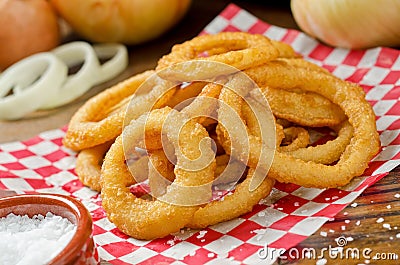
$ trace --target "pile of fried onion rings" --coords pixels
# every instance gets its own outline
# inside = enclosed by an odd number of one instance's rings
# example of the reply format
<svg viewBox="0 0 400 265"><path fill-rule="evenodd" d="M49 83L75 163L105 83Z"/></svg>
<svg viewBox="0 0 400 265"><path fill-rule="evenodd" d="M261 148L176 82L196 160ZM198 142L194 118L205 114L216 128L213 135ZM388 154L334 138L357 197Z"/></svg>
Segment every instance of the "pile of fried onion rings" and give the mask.
<svg viewBox="0 0 400 265"><path fill-rule="evenodd" d="M292 183L306 187L327 188L346 186L353 178L363 174L370 161L379 151L380 142L375 123L375 115L360 86L337 78L324 69L303 59L287 44L272 40L262 35L237 32L225 32L212 35L203 35L173 47L171 52L160 59L156 68L134 76L104 91L87 101L73 116L63 141L65 146L79 152L75 171L84 184L97 191L101 191L102 203L108 217L121 231L134 238L147 240L164 237L185 227L202 228L235 218L251 211L260 200L268 196L275 182ZM133 191L139 186L148 194L137 194ZM316 135L330 135L328 140L316 139Z"/></svg>

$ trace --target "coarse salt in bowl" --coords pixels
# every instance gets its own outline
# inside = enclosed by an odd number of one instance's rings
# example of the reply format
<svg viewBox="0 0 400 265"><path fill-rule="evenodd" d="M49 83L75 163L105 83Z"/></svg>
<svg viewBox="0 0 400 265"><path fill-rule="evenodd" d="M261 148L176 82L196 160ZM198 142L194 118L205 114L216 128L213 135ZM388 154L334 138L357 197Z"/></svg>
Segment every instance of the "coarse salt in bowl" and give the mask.
<svg viewBox="0 0 400 265"><path fill-rule="evenodd" d="M88 211L81 202L71 197L62 195L50 194L35 194L33 195L18 195L0 199L0 235L2 240L0 243L0 253L7 253L0 258L0 264L34 264L69 265L98 264L98 259L92 236L92 220Z"/></svg>

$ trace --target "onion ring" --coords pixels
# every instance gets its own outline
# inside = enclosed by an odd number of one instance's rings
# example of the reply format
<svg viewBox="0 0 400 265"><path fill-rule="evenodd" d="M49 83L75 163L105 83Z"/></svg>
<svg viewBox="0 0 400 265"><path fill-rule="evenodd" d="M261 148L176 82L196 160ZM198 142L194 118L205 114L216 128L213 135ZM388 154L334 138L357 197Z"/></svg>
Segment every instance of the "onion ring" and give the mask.
<svg viewBox="0 0 400 265"><path fill-rule="evenodd" d="M96 191L101 191L100 177L101 173L101 167L105 155L114 141L110 141L103 144L80 151L77 157L75 171L80 181L85 185Z"/></svg>
<svg viewBox="0 0 400 265"><path fill-rule="evenodd" d="M379 150L380 143L379 136L376 129L375 116L371 106L365 99L365 94L361 87L332 76L323 73L295 67L288 65L275 65L267 67L262 66L260 71L264 76L266 84L273 87L280 86L286 89L299 88L320 94L340 106L347 116L354 130L353 137L338 161L335 165L329 166L319 163L301 160L284 153L277 152L269 172L270 176L282 182L288 182L297 184L306 187L329 188L343 186L349 183L351 179L362 174L367 167L369 162ZM263 148L262 144L259 148L251 148L251 152L256 154ZM229 147L231 139L226 138L227 143L222 144ZM249 158L250 165L258 161L252 161ZM325 178L320 178L322 173ZM282 85L282 80L286 81ZM221 134L221 138L225 137Z"/></svg>
<svg viewBox="0 0 400 265"><path fill-rule="evenodd" d="M205 82L192 82L192 83L185 85L183 85L176 89L176 91L169 101L168 100L167 106L173 108L179 104L180 103L195 97L200 94L202 90L206 84Z"/></svg>
<svg viewBox="0 0 400 265"><path fill-rule="evenodd" d="M301 127L289 127L284 129L283 129L285 136L283 141L279 149L280 152L288 152L307 147L310 143L310 139L309 134L307 130ZM282 145L285 144L287 145Z"/></svg>
<svg viewBox="0 0 400 265"><path fill-rule="evenodd" d="M157 132L161 135L164 121L170 116L179 124L182 119L186 120L185 116L169 108L152 110L147 116L143 115L138 119L132 121L130 125L125 128L123 134L117 138L107 154L102 167L102 203L110 221L126 234L139 239L150 239L162 237L178 231L188 223L199 206L193 204L189 206L172 204L162 200L148 201L135 197L129 190L128 186L135 181L132 175L128 178L118 175L119 171L124 168L125 154L126 148L131 149L143 142L143 131L150 136ZM196 171L187 170L182 164L182 156L177 152L177 166L175 172L176 177L173 183L192 188L188 188L185 192L170 186L167 193L162 197L170 195L171 199L180 202L182 196L191 203L209 197L206 193L199 194L197 187L212 182L215 166L215 161L204 168ZM195 122L188 120L181 129L179 142L190 143L190 146L180 145L180 152L191 160L199 156L198 150L194 151L192 146L197 146L203 138L208 137L206 130ZM168 138L174 142L175 152L178 144L172 135L168 136L171 125L166 132ZM169 125L165 122L164 126Z"/></svg>
<svg viewBox="0 0 400 265"><path fill-rule="evenodd" d="M298 54L294 51L294 49L290 45L283 42L278 41L270 39L271 43L279 52L279 58L298 58L302 56Z"/></svg>
<svg viewBox="0 0 400 265"><path fill-rule="evenodd" d="M242 32L220 32L222 33L211 35L202 35L180 44L173 46L171 53L162 57L158 62L156 70L160 70L168 67L163 74L171 76L185 72L185 76L190 75L190 80L202 79L206 79L215 75L215 71L214 64L206 64L207 61L221 62L229 65L236 69L241 70L260 65L279 56L279 50L271 43L270 39L265 36L258 34L250 34ZM181 62L185 62L190 60L199 60L203 61L201 71L198 70L196 63L190 64L178 64L171 68L170 66ZM176 78L182 81L187 81L180 77ZM201 56L205 53L207 57Z"/></svg>
<svg viewBox="0 0 400 265"><path fill-rule="evenodd" d="M89 100L75 113L71 119L65 136L63 140L63 144L70 149L77 151L101 144L117 137L122 131L123 123L127 118L127 110L124 104L120 102L131 102L131 109L134 104L137 110L128 113L130 119L134 119L150 109L165 106L175 91L168 86L156 82L166 82L163 80L157 80L155 77L152 83L155 88L146 94L136 95L135 93L147 79L154 77L154 71L147 71L130 78L102 92ZM137 96L131 100L132 95ZM118 106L117 112L115 106ZM157 101L157 105L153 103Z"/></svg>
<svg viewBox="0 0 400 265"><path fill-rule="evenodd" d="M150 188L150 193L152 196L157 198L165 194L168 186L174 181L175 177L174 168L174 164L170 161L166 155L163 150L156 150L149 153L149 164L148 169L149 167L148 181Z"/></svg>
<svg viewBox="0 0 400 265"><path fill-rule="evenodd" d="M251 78L262 88L264 96L266 97L273 112L277 118L282 118L300 125L312 127L332 126L337 125L344 121L346 117L340 107L333 103L325 97L311 91L298 90L294 87L290 89L281 87L285 86L283 81L275 79L273 83L269 82L268 76L272 75L268 72L275 67L285 67L289 65L293 70L302 69L331 75L327 70L303 59L291 59L279 58L261 66L245 70L245 72Z"/></svg>
<svg viewBox="0 0 400 265"><path fill-rule="evenodd" d="M244 181L236 186L235 190L232 194L224 196L222 200L215 200L196 211L191 222L187 226L191 228L202 228L235 218L251 211L256 204L270 193L275 182L272 178L266 177L258 187L254 190L251 189L251 183L255 170L250 169Z"/></svg>
<svg viewBox="0 0 400 265"><path fill-rule="evenodd" d="M319 163L328 165L338 160L345 149L350 142L353 135L353 128L348 121L344 121L341 125L334 128L338 135L335 139L328 141L322 145L310 146L306 148L299 148L296 150L290 150L292 151L285 150L286 153L292 157L301 159L305 161L312 161L316 163Z"/></svg>

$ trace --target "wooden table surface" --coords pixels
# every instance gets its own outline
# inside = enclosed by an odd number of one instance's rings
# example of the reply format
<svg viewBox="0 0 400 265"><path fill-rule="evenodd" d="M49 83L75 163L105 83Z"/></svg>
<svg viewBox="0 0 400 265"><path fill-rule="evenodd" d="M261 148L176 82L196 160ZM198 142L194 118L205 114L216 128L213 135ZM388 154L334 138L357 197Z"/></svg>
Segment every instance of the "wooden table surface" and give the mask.
<svg viewBox="0 0 400 265"><path fill-rule="evenodd" d="M117 78L94 88L80 99L69 105L49 112L36 113L27 119L11 122L0 122L0 143L10 141L27 139L43 131L58 128L67 124L71 116L85 100L102 90L132 75L155 67L158 59L164 54L168 53L173 44L182 42L195 36L218 14L231 2L235 3L268 23L279 26L298 29L290 11L289 1L276 1L268 0L260 1L194 0L190 10L184 20L166 34L158 39L145 44L129 47L130 59L129 67ZM394 253L400 256L400 196L400 187L399 176L400 168L396 168L393 172L365 191L360 197L355 200L356 207L349 206L337 215L333 220L328 222L314 234L297 246L299 249L306 248L315 248L317 255L325 248L337 247L335 239L343 236L349 239L346 247L362 250L368 248L372 249L372 255L378 253ZM331 259L325 252L328 264L367 264L363 259ZM316 264L316 259L285 260L281 259L276 263L283 264ZM400 261L380 260L382 261L370 261L370 264L399 264ZM71 41L79 38L71 34L64 41ZM385 220L381 223L376 222L379 217ZM383 224L390 224L390 228L384 228Z"/></svg>

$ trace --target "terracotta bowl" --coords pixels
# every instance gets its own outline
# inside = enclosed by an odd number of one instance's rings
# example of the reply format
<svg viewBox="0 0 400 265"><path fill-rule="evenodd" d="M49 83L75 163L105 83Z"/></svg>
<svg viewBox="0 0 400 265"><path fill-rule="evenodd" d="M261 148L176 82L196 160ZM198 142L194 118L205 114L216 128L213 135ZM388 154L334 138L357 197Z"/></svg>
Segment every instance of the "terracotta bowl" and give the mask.
<svg viewBox="0 0 400 265"><path fill-rule="evenodd" d="M40 214L44 216L49 212L68 219L69 221L77 226L77 230L69 243L49 264L54 265L70 265L97 264L96 256L92 234L92 220L90 214L83 204L74 198L62 195L50 194L36 194L34 195L18 195L2 198L0 200L0 217L4 217L11 213L18 215L27 215L31 217L35 215Z"/></svg>

